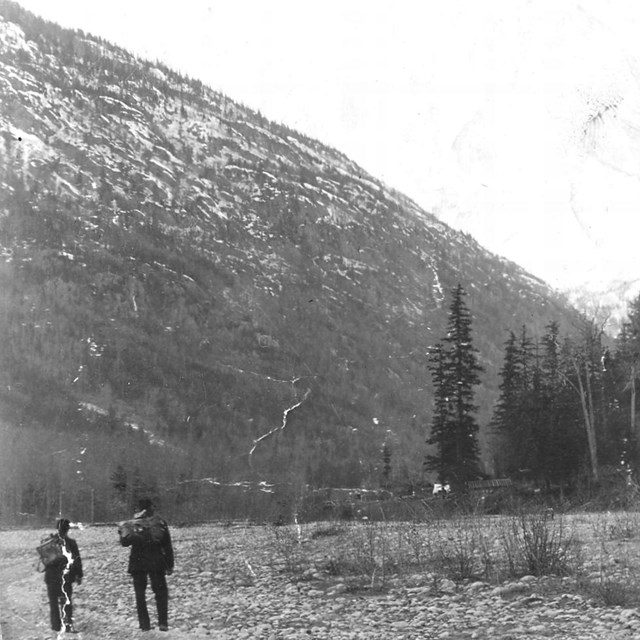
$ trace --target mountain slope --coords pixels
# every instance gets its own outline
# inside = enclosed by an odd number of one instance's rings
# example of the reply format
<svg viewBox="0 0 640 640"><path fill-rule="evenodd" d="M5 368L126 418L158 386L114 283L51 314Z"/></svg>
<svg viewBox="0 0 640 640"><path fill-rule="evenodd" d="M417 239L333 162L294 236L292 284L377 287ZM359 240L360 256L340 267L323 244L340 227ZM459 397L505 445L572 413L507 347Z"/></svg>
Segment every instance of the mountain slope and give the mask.
<svg viewBox="0 0 640 640"><path fill-rule="evenodd" d="M515 265L484 250L470 236L458 233L369 175L342 154L264 117L200 84L81 32L63 30L5 1L0 3L0 81L2 88L0 160L0 220L4 261L0 266L0 366L6 418L12 422L51 423L84 430L87 422L131 423L189 454L171 473L237 479L302 480L315 484L375 484L380 481L381 447L387 441L393 453L392 472L398 481L419 476L431 403L426 351L443 333L451 288L462 282L474 320L474 339L487 372L480 396L481 416L485 423L494 399L506 332L525 324L538 336L553 318L569 328L579 315L545 285ZM102 463L108 473L116 462L106 454Z"/></svg>
<svg viewBox="0 0 640 640"><path fill-rule="evenodd" d="M597 318L611 337L617 336L621 330L623 325L628 319L628 305L640 295L640 279L633 280L613 280L596 288L592 286L574 287L563 292L571 304L589 317Z"/></svg>

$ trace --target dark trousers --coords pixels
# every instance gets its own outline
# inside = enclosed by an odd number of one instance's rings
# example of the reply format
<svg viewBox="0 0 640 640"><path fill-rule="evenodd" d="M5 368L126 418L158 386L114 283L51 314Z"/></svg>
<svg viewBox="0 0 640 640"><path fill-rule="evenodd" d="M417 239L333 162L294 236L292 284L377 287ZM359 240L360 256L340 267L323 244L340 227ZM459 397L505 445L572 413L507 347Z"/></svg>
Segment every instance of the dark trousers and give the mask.
<svg viewBox="0 0 640 640"><path fill-rule="evenodd" d="M64 581L64 588L62 581L58 582L46 582L50 611L50 619L52 631L60 631L63 621L65 625L72 624L72 615L73 611L72 598L73 587L71 582ZM62 611L62 621L61 618L61 609Z"/></svg>
<svg viewBox="0 0 640 640"><path fill-rule="evenodd" d="M168 625L168 590L166 580L165 572L132 572L137 611L140 629L150 629L150 620L146 600L146 592L148 577L155 596L159 625Z"/></svg>

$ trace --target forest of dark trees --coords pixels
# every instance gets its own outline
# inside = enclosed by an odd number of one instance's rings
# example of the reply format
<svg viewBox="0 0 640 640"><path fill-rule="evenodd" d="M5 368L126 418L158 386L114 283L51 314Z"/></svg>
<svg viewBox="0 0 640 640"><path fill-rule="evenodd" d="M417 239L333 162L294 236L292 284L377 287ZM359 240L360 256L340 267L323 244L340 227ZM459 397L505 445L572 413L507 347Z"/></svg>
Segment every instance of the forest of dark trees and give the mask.
<svg viewBox="0 0 640 640"><path fill-rule="evenodd" d="M638 356L640 352L640 300L638 296L630 306L627 320L615 340L606 335L601 324L585 317L577 335L563 336L556 322L550 322L542 336L535 340L525 325L509 333L505 341L504 360L500 373L499 396L488 428L494 436L492 458L494 475L512 479L518 486L533 488L542 495L565 496L575 495L592 496L600 490L609 499L620 502L627 487L637 487L640 446L637 427L636 393ZM436 453L427 456L426 467L437 472L439 480L463 489L466 482L488 476L480 467L477 440L478 425L475 416L474 387L480 384L481 371L471 333L472 314L466 306L464 289L459 285L453 292L446 337L433 347L430 368L434 383L435 410L427 444L434 445Z"/></svg>
<svg viewBox="0 0 640 640"><path fill-rule="evenodd" d="M640 297L630 305L628 320L613 342L595 320L585 320L580 335L563 337L556 323L550 323L541 339L534 341L524 326L518 333L511 332L506 341L504 362L501 372L500 394L492 425L501 443L496 459L497 467L503 475L528 479L541 487L555 486L562 491L574 489L584 483L596 486L603 481L620 480L623 484L636 481L639 461L639 442L636 424L636 365L640 347Z"/></svg>

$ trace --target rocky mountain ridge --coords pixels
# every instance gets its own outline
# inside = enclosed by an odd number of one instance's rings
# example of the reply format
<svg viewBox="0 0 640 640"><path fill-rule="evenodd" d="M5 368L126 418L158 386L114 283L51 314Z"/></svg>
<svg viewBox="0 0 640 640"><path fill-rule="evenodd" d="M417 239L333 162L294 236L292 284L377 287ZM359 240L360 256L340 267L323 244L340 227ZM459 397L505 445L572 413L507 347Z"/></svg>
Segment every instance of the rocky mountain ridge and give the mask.
<svg viewBox="0 0 640 640"><path fill-rule="evenodd" d="M640 295L640 279L632 280L617 279L597 287L576 287L563 291L570 303L589 317L597 319L604 327L607 333L612 337L617 336L623 325L628 319L628 305Z"/></svg>

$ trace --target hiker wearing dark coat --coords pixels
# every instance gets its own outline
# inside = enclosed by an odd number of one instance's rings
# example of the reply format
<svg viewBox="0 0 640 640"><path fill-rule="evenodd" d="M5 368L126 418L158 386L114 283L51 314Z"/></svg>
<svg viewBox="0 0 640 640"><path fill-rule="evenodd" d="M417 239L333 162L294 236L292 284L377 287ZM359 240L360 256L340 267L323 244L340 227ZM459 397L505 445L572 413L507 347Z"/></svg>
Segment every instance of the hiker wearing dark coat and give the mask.
<svg viewBox="0 0 640 640"><path fill-rule="evenodd" d="M135 594L138 619L140 628L144 631L151 629L149 613L147 608L146 595L147 582L150 582L155 596L160 631L168 631L168 591L166 577L174 571L174 557L171 539L167 523L154 513L153 503L147 499L139 500L139 512L134 515L134 520L120 526L120 540L122 545L131 547L128 571L132 576ZM132 523L134 528L126 527Z"/></svg>
<svg viewBox="0 0 640 640"><path fill-rule="evenodd" d="M61 630L64 623L65 632L75 633L73 625L73 608L72 599L74 582L79 586L82 582L83 575L82 562L76 541L68 536L70 521L66 519L58 519L56 526L56 535L61 542L63 555L44 567L44 579L46 584L50 608L50 615L51 629L57 632Z"/></svg>

